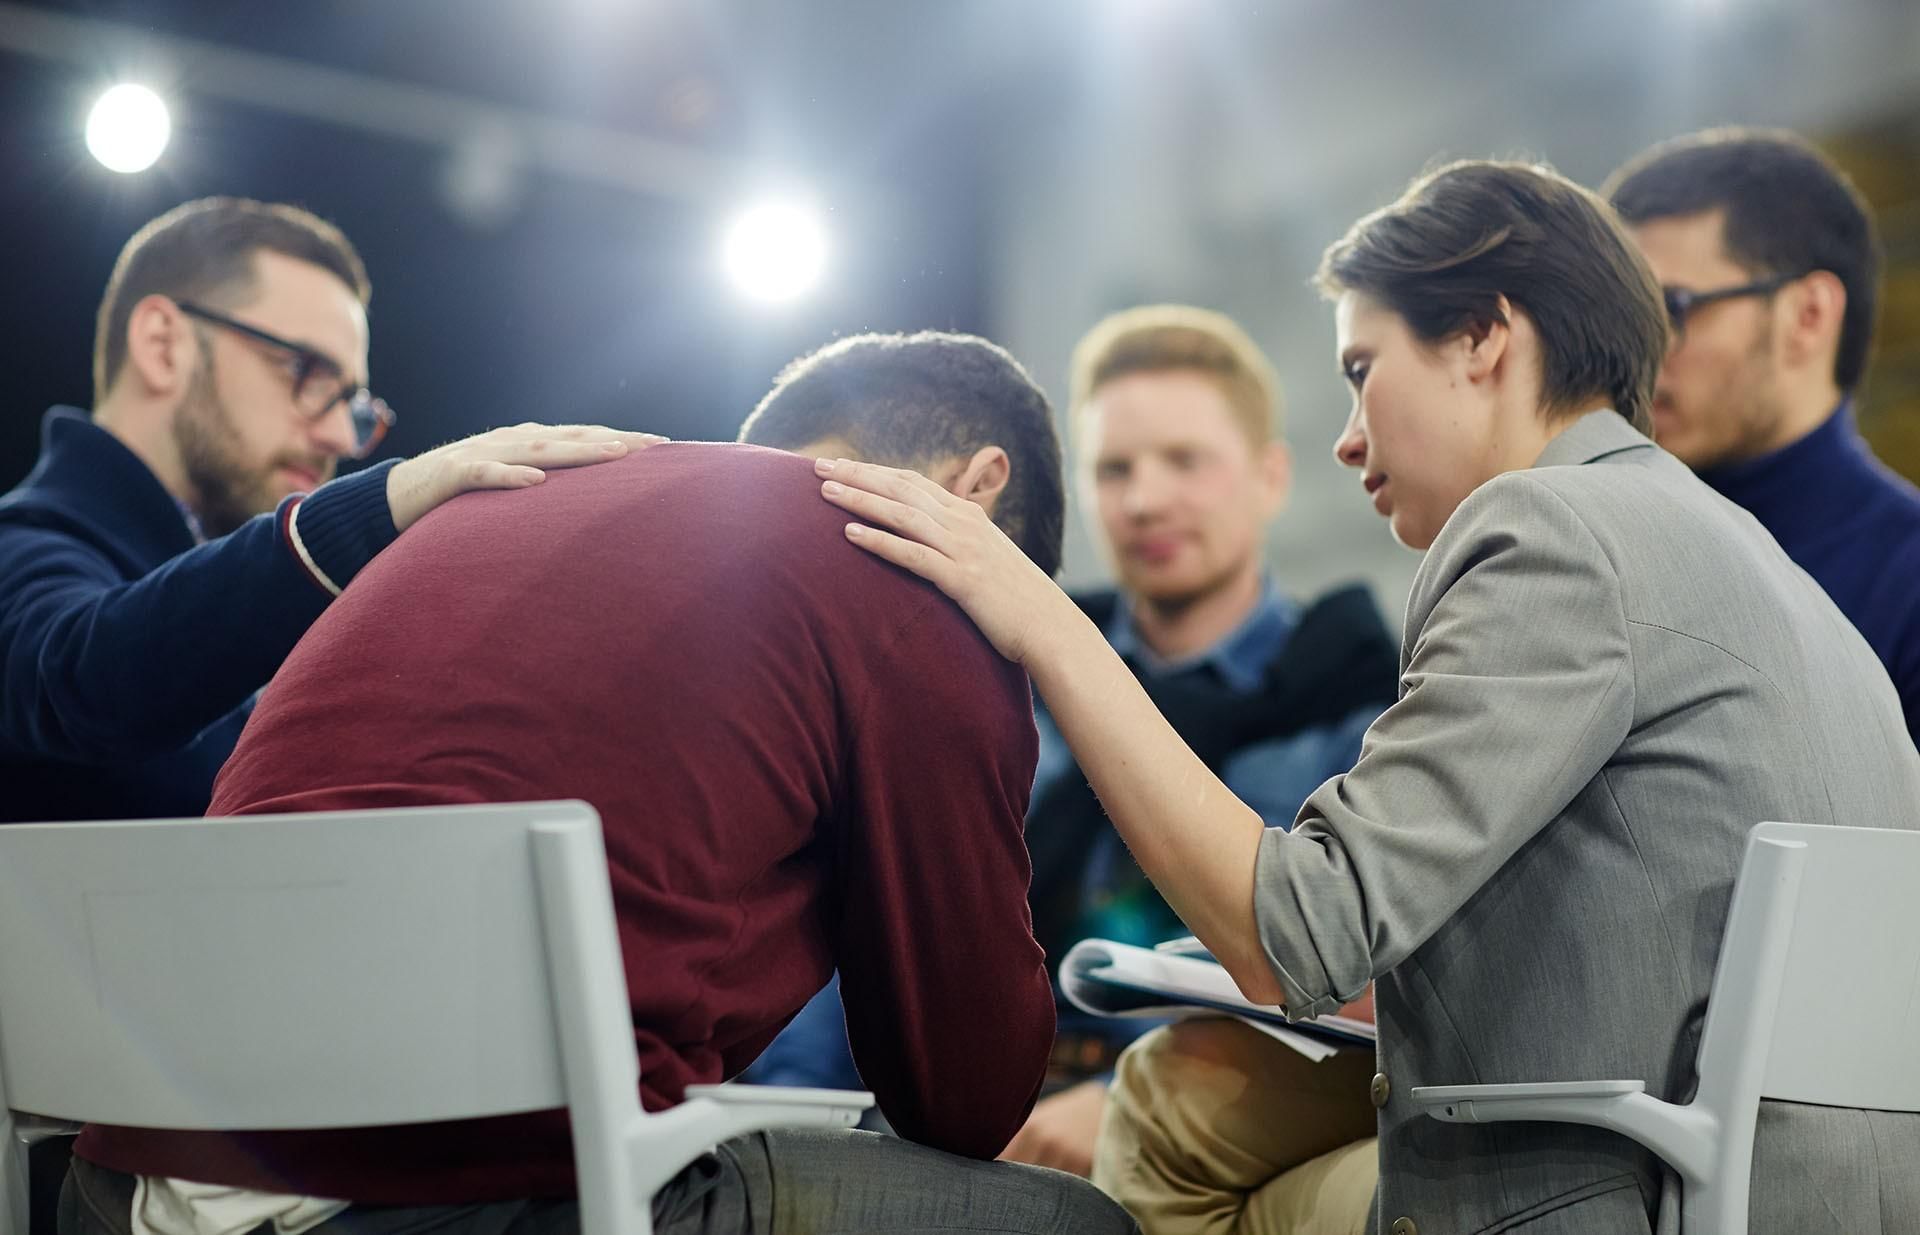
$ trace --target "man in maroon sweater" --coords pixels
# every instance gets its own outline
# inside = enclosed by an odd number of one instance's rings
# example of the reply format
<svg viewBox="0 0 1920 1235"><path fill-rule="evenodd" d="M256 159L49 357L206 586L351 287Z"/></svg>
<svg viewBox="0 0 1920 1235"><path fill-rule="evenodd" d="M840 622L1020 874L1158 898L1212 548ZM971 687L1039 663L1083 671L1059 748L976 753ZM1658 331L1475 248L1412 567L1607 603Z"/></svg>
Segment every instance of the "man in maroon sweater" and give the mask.
<svg viewBox="0 0 1920 1235"><path fill-rule="evenodd" d="M1030 871L1021 828L1037 750L1028 684L939 593L850 546L806 459L750 445L668 444L498 500L475 494L436 511L370 565L301 642L266 692L216 786L212 814L231 814L582 797L602 815L629 986L645 1105L656 1110L742 1070L837 968L861 1076L904 1141L862 1133L772 1132L732 1140L664 1188L654 1207L662 1230L1131 1230L1126 1215L1076 1179L989 1160L1023 1123L1046 1068L1055 1012L1025 901ZM322 1197L353 1203L313 1230L411 1229L561 1231L577 1221L565 1114L402 1128L218 1135L91 1126L81 1137L68 1207L83 1231L120 1229L129 1210L163 1233L168 1212L209 1210L207 1183L240 1190L244 1223L329 1213ZM1058 566L1063 506L1057 441L1045 399L1006 352L962 335L846 339L791 366L746 424L744 441L912 465L983 505L1049 573Z"/></svg>

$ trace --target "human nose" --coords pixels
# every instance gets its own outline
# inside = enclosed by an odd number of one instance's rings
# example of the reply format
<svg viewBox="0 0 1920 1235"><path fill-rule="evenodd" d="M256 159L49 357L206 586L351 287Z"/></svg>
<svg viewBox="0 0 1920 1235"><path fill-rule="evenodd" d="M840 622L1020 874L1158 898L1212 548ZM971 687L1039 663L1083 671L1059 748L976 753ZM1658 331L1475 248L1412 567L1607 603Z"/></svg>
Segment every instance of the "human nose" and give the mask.
<svg viewBox="0 0 1920 1235"><path fill-rule="evenodd" d="M1334 454L1337 462L1345 467L1364 468L1366 459L1367 447L1366 432L1357 399L1342 430L1334 445Z"/></svg>
<svg viewBox="0 0 1920 1235"><path fill-rule="evenodd" d="M1122 499L1122 511L1131 519L1140 520L1151 516L1164 508L1169 500L1169 483L1164 469L1151 461L1141 461L1130 470Z"/></svg>
<svg viewBox="0 0 1920 1235"><path fill-rule="evenodd" d="M319 415L307 417L307 435L314 448L336 458L346 458L354 456L357 450L358 438L346 400L342 399L335 402Z"/></svg>

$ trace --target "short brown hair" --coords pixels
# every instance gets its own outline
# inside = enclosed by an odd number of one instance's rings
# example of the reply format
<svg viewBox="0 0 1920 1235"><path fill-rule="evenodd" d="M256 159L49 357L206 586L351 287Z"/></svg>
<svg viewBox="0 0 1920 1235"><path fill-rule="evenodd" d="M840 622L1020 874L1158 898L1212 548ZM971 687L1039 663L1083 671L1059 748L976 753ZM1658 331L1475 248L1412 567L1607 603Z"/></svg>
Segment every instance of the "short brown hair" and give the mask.
<svg viewBox="0 0 1920 1235"><path fill-rule="evenodd" d="M1360 219L1324 255L1315 280L1330 298L1351 289L1398 312L1416 336L1432 344L1504 318L1498 307L1499 296L1525 311L1538 328L1543 355L1541 402L1550 416L1570 412L1601 397L1649 437L1654 384L1667 347L1668 323L1661 292L1644 258L1601 198L1544 165L1497 161L1460 161L1418 177L1396 202Z"/></svg>
<svg viewBox="0 0 1920 1235"><path fill-rule="evenodd" d="M1758 277L1777 274L1793 278L1821 269L1838 277L1846 292L1845 309L1833 367L1834 382L1842 391L1852 391L1864 378L1874 331L1883 253L1870 209L1857 188L1832 160L1809 142L1788 130L1710 129L1655 145L1612 174L1602 191L1627 224L1722 210L1725 255Z"/></svg>
<svg viewBox="0 0 1920 1235"><path fill-rule="evenodd" d="M133 306L153 294L229 307L243 301L255 283L254 254L265 249L315 265L338 277L365 306L370 300L371 286L360 256L337 227L296 206L231 197L213 197L187 202L148 222L127 242L117 259L97 313L93 366L95 403L104 400L124 365L128 349L128 325Z"/></svg>
<svg viewBox="0 0 1920 1235"><path fill-rule="evenodd" d="M1075 346L1072 362L1070 416L1076 432L1085 407L1101 385L1125 375L1146 372L1192 371L1216 382L1235 418L1256 449L1280 436L1283 412L1279 379L1272 365L1246 332L1226 314L1179 304L1156 304L1120 311L1101 320Z"/></svg>
<svg viewBox="0 0 1920 1235"><path fill-rule="evenodd" d="M1050 577L1058 572L1063 554L1064 496L1060 443L1047 399L1019 362L1002 347L973 335L927 331L910 334L863 334L840 339L790 363L739 430L741 442L789 450L837 436L869 462L918 469L994 445L1007 451L1010 478L994 509L993 521Z"/></svg>

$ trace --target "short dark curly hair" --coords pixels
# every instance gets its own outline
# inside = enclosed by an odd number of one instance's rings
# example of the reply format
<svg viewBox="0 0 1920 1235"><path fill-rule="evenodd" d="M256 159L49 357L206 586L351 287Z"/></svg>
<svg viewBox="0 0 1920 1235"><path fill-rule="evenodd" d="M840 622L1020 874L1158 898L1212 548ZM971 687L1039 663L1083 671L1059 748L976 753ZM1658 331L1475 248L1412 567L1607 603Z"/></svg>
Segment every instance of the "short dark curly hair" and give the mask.
<svg viewBox="0 0 1920 1235"><path fill-rule="evenodd" d="M828 437L840 437L866 461L922 470L942 460L999 445L1011 461L1009 483L995 505L994 522L1050 577L1060 569L1065 508L1060 441L1049 402L1022 366L1007 350L974 335L928 331L910 334L862 334L841 339L789 363L739 431L742 442L789 450Z"/></svg>

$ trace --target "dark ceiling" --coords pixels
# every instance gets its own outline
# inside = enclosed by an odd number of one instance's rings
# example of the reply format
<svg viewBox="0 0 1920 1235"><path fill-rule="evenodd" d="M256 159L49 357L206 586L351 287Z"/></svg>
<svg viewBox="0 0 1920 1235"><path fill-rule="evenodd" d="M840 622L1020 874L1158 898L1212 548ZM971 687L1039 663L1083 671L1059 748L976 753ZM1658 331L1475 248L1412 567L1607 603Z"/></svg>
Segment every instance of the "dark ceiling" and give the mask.
<svg viewBox="0 0 1920 1235"><path fill-rule="evenodd" d="M180 201L217 192L297 202L337 222L361 249L374 281L372 384L401 414L390 450L408 453L486 425L522 419L596 420L690 437L729 437L785 359L836 335L865 329L984 328L982 164L1013 100L1023 6L740 2L580 0L415 0L321 5L119 1L32 7L109 23L115 39L62 58L0 49L0 335L6 342L0 439L0 488L31 466L41 412L52 402L88 403L92 316L117 249L142 222ZM743 171L807 184L828 208L835 249L824 290L803 305L772 312L740 301L719 275L715 246L729 201L641 195L532 169L510 210L478 226L448 207L445 149L235 99L213 86L192 51L147 55L128 31L278 57L681 146ZM104 171L85 152L80 128L91 97L131 68L157 80L174 104L176 137L159 166L131 177Z"/></svg>

